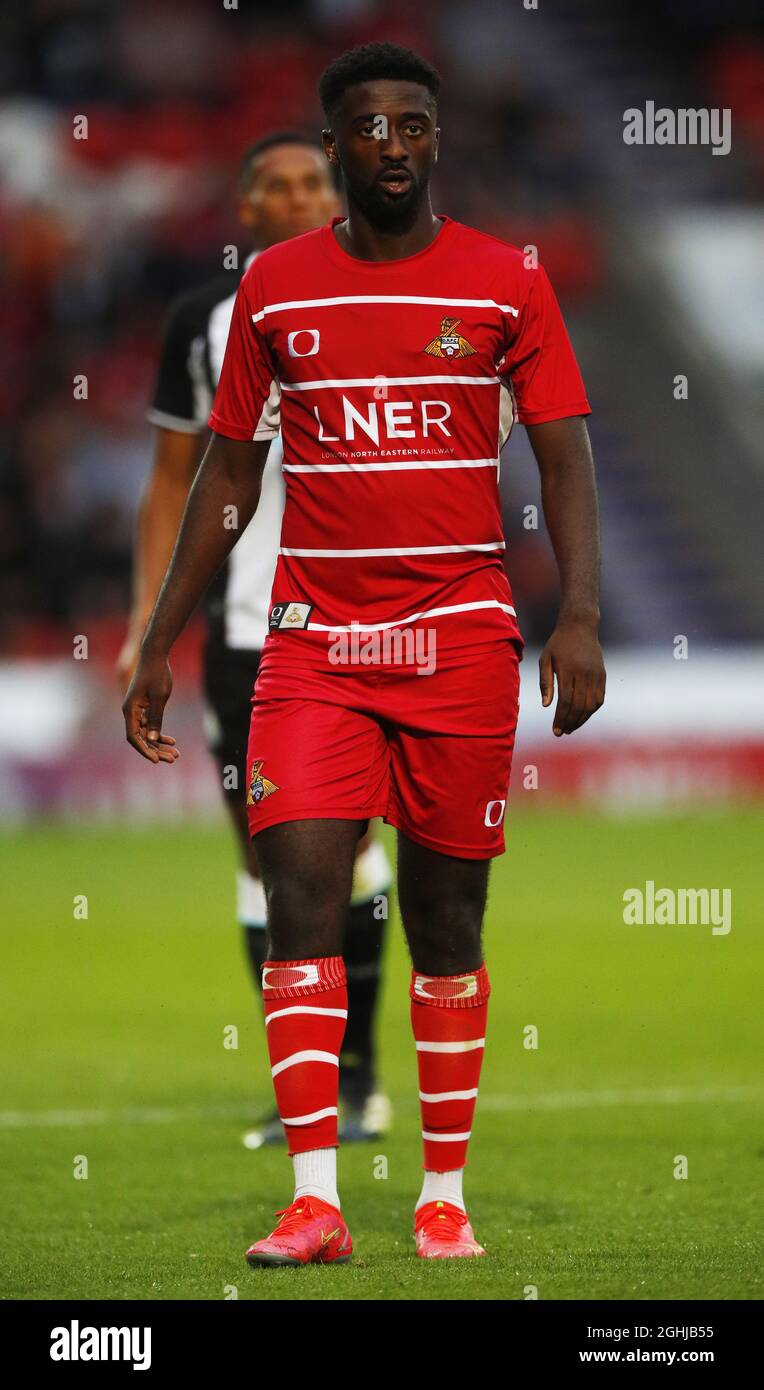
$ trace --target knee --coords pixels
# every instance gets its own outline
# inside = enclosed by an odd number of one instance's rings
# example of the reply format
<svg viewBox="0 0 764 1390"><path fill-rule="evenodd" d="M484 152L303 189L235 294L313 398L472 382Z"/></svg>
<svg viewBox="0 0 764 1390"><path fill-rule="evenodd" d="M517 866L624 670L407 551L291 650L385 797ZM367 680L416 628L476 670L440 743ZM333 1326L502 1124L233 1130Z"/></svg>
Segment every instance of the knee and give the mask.
<svg viewBox="0 0 764 1390"><path fill-rule="evenodd" d="M265 877L269 954L273 959L311 958L317 955L332 955L340 953L347 905L339 893L336 877L319 866L301 866L290 869L284 868Z"/></svg>
<svg viewBox="0 0 764 1390"><path fill-rule="evenodd" d="M292 867L283 866L276 872L265 876L265 887L269 917L284 916L300 919L311 918L315 920L335 911L340 907L336 877L322 865L310 863L296 865Z"/></svg>
<svg viewBox="0 0 764 1390"><path fill-rule="evenodd" d="M262 869L268 912L269 953L272 959L296 959L341 954L344 924L350 896L356 828L353 824L329 822L285 822L265 829L255 837L255 849Z"/></svg>
<svg viewBox="0 0 764 1390"><path fill-rule="evenodd" d="M402 906L407 919L421 931L432 931L437 935L444 931L479 932L482 924L486 899L486 886L482 880L477 879L455 885L442 885L436 881L420 878L415 883L406 885L406 889L400 893Z"/></svg>
<svg viewBox="0 0 764 1390"><path fill-rule="evenodd" d="M475 968L482 962L481 935L484 903L482 899L470 896L446 899L431 898L426 902L419 901L410 905L404 916L404 925L415 968L429 974L450 974Z"/></svg>

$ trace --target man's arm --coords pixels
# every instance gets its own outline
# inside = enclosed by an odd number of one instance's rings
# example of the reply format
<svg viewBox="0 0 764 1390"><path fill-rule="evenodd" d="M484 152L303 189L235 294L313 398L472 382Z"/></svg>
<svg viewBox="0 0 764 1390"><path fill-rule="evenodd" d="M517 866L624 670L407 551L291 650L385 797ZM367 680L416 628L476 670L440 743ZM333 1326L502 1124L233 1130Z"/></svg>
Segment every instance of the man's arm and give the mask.
<svg viewBox="0 0 764 1390"><path fill-rule="evenodd" d="M153 464L142 495L136 525L133 567L133 597L126 638L118 658L117 669L123 690L128 685L136 666L141 640L170 560L191 484L200 461L201 445L200 433L192 431L184 432L157 426L155 430L155 443Z"/></svg>
<svg viewBox="0 0 764 1390"><path fill-rule="evenodd" d="M161 733L163 712L173 686L168 660L171 647L219 569L251 519L259 501L262 476L271 441L237 441L214 433L188 497L173 554L142 641L138 663L123 704L127 739L147 760L173 762L178 754L174 739Z"/></svg>
<svg viewBox="0 0 764 1390"><path fill-rule="evenodd" d="M552 730L556 736L576 731L604 702L606 674L598 637L600 548L598 507L593 461L586 423L581 417L572 417L525 427L540 470L543 511L557 561L561 588L561 601L557 624L539 659L542 705L547 708L553 700L555 675L558 695Z"/></svg>

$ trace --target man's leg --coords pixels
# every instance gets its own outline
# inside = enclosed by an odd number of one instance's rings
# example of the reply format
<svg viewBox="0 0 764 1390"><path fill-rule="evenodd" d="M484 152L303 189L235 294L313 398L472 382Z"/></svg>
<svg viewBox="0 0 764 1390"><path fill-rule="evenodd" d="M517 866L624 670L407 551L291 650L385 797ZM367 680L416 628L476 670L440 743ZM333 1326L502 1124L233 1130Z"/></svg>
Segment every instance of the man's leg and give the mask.
<svg viewBox="0 0 764 1390"><path fill-rule="evenodd" d="M519 677L517 652L509 642L501 642L472 654L445 655L425 682L421 709L414 702L406 709L408 689L401 691L402 713L388 734L391 753L391 795L386 819L399 830L399 902L412 957L411 1018L416 1041L422 1111L425 1179L415 1218L418 1255L430 1257L484 1254L473 1238L463 1209L462 1182L484 1050L489 983L480 945L490 859L504 851L504 823L517 716Z"/></svg>
<svg viewBox="0 0 764 1390"><path fill-rule="evenodd" d="M386 1095L376 1089L376 1042L375 1029L381 979L383 949L388 913L379 896L388 897L392 871L382 843L367 833L357 844L350 905L346 910L342 952L345 963L348 1003L348 1019L340 1062L339 1084L343 1111L341 1134L344 1142L368 1140L388 1130L392 1108ZM244 867L237 873L237 909L251 971L259 992L262 988L262 969L267 955L266 898L254 841L250 840L245 802L241 796L227 799ZM242 1137L245 1146L252 1149L283 1142L283 1130L277 1112L270 1113Z"/></svg>
<svg viewBox="0 0 764 1390"><path fill-rule="evenodd" d="M277 1105L295 1168L296 1196L311 1191L338 1206L336 1171L339 1055L348 1015L348 1000L342 946L359 824L351 820L319 820L279 823L259 833L256 838L268 906L267 952L263 970L263 995L267 1041Z"/></svg>
<svg viewBox="0 0 764 1390"><path fill-rule="evenodd" d="M246 1258L253 1264L300 1263L309 1258L349 1259L350 1239L339 1212L336 1171L339 1057L347 1019L348 1001L342 946L356 846L361 827L356 821L323 819L278 823L255 836L268 905L267 955L262 972L266 1036L277 1105L294 1167L294 1198L272 1236L251 1246Z"/></svg>
<svg viewBox="0 0 764 1390"><path fill-rule="evenodd" d="M343 945L348 994L348 1021L340 1064L340 1094L346 1109L343 1133L345 1139L365 1138L388 1125L389 1101L376 1093L376 1015L378 1006L392 872L383 844L369 832L359 840L355 858L350 905L346 910ZM228 801L244 866L237 875L237 907L253 978L261 990L261 974L266 954L266 899L254 842L249 839L246 806L242 797ZM370 1115L369 1100L377 1101Z"/></svg>
<svg viewBox="0 0 764 1390"><path fill-rule="evenodd" d="M338 1206L336 1171L339 1059L348 1011L343 941L357 842L366 822L385 811L389 797L389 761L386 737L377 720L354 707L338 703L348 688L331 684L326 691L336 699L310 700L303 695L304 678L295 676L296 696L288 692L273 699L259 689L254 703L247 757L249 826L263 875L268 909L267 956L262 971L266 1037L278 1107L295 1169L295 1196L272 1234L246 1252L251 1264L327 1262L350 1258L350 1238ZM279 672L278 688L289 692L291 672Z"/></svg>
<svg viewBox="0 0 764 1390"><path fill-rule="evenodd" d="M416 1044L424 1149L424 1181L415 1212L419 1254L483 1254L463 1214L462 1174L466 1161L485 1043L489 982L482 955L481 932L487 892L489 860L468 860L451 857L419 845L399 832L398 892L403 921L412 958L411 1019Z"/></svg>

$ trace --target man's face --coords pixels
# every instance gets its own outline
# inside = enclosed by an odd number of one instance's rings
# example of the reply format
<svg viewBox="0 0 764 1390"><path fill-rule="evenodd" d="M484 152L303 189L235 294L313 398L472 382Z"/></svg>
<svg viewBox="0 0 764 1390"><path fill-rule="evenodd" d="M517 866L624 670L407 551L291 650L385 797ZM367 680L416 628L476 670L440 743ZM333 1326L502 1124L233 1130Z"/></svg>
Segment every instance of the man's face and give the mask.
<svg viewBox="0 0 764 1390"><path fill-rule="evenodd" d="M324 149L330 161L340 165L349 199L359 207L371 225L379 231L401 233L412 228L428 190L430 176L437 157L439 131L436 125L436 111L428 89L415 81L379 80L355 84L347 89L335 114L332 132L324 132Z"/></svg>
<svg viewBox="0 0 764 1390"><path fill-rule="evenodd" d="M321 226L341 210L324 157L320 150L307 144L291 143L273 146L254 159L249 171L247 192L242 195L239 206L240 220L250 230L257 247L263 249Z"/></svg>

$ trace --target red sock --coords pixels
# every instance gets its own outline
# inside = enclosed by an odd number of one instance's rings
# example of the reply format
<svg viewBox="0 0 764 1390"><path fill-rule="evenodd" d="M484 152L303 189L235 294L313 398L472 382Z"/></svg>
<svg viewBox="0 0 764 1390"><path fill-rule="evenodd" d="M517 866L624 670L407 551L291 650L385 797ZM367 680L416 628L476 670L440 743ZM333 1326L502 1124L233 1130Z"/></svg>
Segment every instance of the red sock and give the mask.
<svg viewBox="0 0 764 1390"><path fill-rule="evenodd" d="M477 970L462 975L430 977L413 970L410 991L412 1028L416 1040L424 1149L424 1169L438 1171L449 1171L465 1166L484 1050L488 1001L490 986L485 964Z"/></svg>
<svg viewBox="0 0 764 1390"><path fill-rule="evenodd" d="M339 1055L347 1019L347 992L344 962L341 956L297 961L265 961L262 973L266 1033L277 1104L291 1155L314 1149L337 1146L338 1084Z"/></svg>

